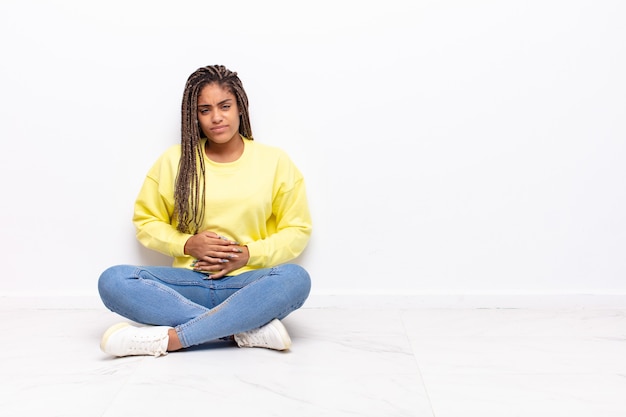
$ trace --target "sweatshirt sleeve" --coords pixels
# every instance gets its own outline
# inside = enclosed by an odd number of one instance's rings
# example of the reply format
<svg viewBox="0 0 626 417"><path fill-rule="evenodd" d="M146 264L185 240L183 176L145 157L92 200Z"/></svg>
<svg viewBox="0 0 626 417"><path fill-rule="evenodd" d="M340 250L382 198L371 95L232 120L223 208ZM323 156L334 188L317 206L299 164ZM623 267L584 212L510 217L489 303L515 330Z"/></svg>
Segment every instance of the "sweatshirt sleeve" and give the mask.
<svg viewBox="0 0 626 417"><path fill-rule="evenodd" d="M290 160L285 157L278 171L275 187L276 189L272 203L272 216L269 223L275 231L264 239L254 241L247 244L250 253L249 266L258 267L265 267L277 265L292 260L301 254L307 245L312 231L312 222L306 192L305 182L300 172Z"/></svg>
<svg viewBox="0 0 626 417"><path fill-rule="evenodd" d="M174 209L173 188L176 172L172 164L167 162L167 158L161 157L150 170L146 177L135 202L133 220L136 230L136 235L141 244L148 248L169 256L176 257L184 256L184 246L191 235L182 233L177 230L172 220Z"/></svg>

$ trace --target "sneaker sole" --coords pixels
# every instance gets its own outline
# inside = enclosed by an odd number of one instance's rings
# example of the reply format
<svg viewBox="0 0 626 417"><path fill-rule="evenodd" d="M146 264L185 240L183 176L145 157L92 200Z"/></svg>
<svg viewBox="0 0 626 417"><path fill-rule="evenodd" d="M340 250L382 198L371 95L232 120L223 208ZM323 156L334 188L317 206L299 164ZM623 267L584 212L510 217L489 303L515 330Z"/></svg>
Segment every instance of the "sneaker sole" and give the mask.
<svg viewBox="0 0 626 417"><path fill-rule="evenodd" d="M105 352L105 347L107 343L109 338L111 335L119 330L130 326L130 324L128 323L122 322L124 323L119 323L110 327L111 328L107 329L102 337L100 345L101 350Z"/></svg>

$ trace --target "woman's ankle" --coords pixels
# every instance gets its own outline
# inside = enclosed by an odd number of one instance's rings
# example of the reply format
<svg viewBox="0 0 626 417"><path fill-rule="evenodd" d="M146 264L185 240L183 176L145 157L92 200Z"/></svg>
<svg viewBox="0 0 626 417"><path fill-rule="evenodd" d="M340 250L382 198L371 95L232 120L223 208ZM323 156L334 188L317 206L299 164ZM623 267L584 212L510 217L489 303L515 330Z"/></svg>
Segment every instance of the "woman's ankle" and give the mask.
<svg viewBox="0 0 626 417"><path fill-rule="evenodd" d="M175 328L169 329L168 334L169 338L168 342L167 351L174 351L182 349L182 346L179 339L175 329L173 329Z"/></svg>

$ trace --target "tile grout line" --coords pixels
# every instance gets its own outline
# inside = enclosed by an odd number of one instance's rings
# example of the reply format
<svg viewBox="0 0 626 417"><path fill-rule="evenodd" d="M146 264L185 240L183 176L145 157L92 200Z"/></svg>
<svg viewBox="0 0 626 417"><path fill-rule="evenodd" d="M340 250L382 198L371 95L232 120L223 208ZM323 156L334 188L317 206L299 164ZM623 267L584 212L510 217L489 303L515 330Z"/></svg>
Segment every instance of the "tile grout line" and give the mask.
<svg viewBox="0 0 626 417"><path fill-rule="evenodd" d="M412 355L417 369L419 373L420 380L428 401L430 409L431 409L432 417L436 417L436 415L432 401L421 369L417 357L413 344L409 336L405 321L403 315L404 311L402 308L399 312L400 322L404 330L405 338L411 350Z"/></svg>
<svg viewBox="0 0 626 417"><path fill-rule="evenodd" d="M119 384L119 389L112 395L110 400L107 405L104 409L100 417L105 417L109 412L111 408L115 403L120 394L129 384L129 382L133 376L135 376L138 370L145 361L146 357L133 357L133 359L136 359L137 364L134 368L132 372L130 372L123 382ZM114 360L124 360L128 358L115 358Z"/></svg>

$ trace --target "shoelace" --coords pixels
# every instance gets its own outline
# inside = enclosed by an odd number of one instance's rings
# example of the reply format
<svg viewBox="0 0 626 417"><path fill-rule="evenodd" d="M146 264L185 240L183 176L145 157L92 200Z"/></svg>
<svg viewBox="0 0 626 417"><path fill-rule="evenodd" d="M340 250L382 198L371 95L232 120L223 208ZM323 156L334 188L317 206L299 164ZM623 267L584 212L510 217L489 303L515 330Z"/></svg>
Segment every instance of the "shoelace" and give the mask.
<svg viewBox="0 0 626 417"><path fill-rule="evenodd" d="M239 335L245 344L252 345L265 344L268 342L264 336L263 332L257 330L255 331L250 331Z"/></svg>
<svg viewBox="0 0 626 417"><path fill-rule="evenodd" d="M276 348L281 347L283 343L279 335L275 335L273 328L268 328L265 326L258 329L252 330L239 335L238 335L244 344L244 345L249 346Z"/></svg>
<svg viewBox="0 0 626 417"><path fill-rule="evenodd" d="M164 337L157 339L140 336L133 338L130 349L141 353L145 353L152 354L156 357L167 354L167 351L162 348L162 344L166 338Z"/></svg>

